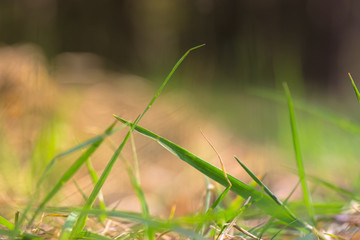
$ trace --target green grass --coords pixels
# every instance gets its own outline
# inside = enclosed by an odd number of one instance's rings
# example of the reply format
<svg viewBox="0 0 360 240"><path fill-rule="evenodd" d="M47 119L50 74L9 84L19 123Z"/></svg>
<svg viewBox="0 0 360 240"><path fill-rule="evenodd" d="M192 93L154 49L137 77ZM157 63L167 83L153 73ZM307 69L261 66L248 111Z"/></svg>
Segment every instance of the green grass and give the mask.
<svg viewBox="0 0 360 240"><path fill-rule="evenodd" d="M343 213L351 201L358 201L359 195L354 191L346 189L331 181L324 180L321 176L325 170L317 170L320 174L315 176L307 173L308 163L302 154L303 150L300 146L303 142L301 136L302 132L298 125L298 120L295 116L295 111L301 110L323 119L352 134L359 134L360 124L347 121L337 114L298 102L294 103L288 86L284 83L284 87L288 111L289 131L295 153L296 173L299 178L299 182L284 201L278 198L271 188L238 158L234 158L254 182L244 182L227 173L220 155L216 152L219 158L221 167L217 168L174 142L140 126L139 122L150 109L176 70L189 53L204 45L201 45L190 49L180 58L142 113L132 122L114 115L116 121L101 134L53 157L38 180L34 192L26 205L15 218L14 222L0 216L0 236L6 239L45 239L51 237L50 232L38 234L39 229L35 222L42 221L47 216L67 216L57 230L61 240L74 239L159 239L166 234L174 238L207 239L222 239L226 237L236 237L246 239L280 239L287 236L293 239L326 239L325 235L340 239L336 234L326 232L326 228L321 228L326 223L332 223L334 215ZM163 218L152 215L140 180L139 165L133 132L138 132L144 137L155 141L167 151L199 172L206 178L207 186L204 207L191 215L177 217ZM141 207L141 213L112 210L106 206L101 191L114 165L121 158L128 173L132 187ZM86 202L83 206L64 207L60 206L50 207L49 203L64 187L85 164L94 185L89 197L80 189ZM100 177L95 172L90 159L107 137L125 128L129 128L124 138L115 149ZM52 175L64 157L68 157L81 150L83 151L63 173L57 181L47 190L43 186ZM118 228L118 235L105 235L101 230L107 229L106 224L110 221L128 225L127 230ZM316 187L332 194L338 194L341 199L319 201L316 195ZM121 154L129 139L131 143L134 161L132 163ZM291 197L298 187L301 186L303 198L292 200ZM212 203L212 192L209 188L210 184L215 184L219 190ZM277 95L260 93L279 102L285 101ZM250 219L262 223L250 226L246 224ZM349 74L356 94L360 96L353 80ZM99 207L94 207L95 199L99 199ZM204 136L211 146L216 151L208 139ZM39 220L40 213L44 216ZM119 122L121 127L115 127Z"/></svg>

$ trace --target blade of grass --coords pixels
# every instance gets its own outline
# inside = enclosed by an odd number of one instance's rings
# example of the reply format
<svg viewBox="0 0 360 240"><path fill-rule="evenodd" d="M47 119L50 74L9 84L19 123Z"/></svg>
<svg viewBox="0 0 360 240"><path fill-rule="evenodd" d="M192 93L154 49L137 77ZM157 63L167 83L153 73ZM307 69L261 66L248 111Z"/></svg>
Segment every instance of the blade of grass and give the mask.
<svg viewBox="0 0 360 240"><path fill-rule="evenodd" d="M283 204L271 191L254 173L243 163L235 156L234 157L236 160L241 166L249 175L261 188L263 188L266 193L278 204L283 206Z"/></svg>
<svg viewBox="0 0 360 240"><path fill-rule="evenodd" d="M6 219L0 216L0 225L1 225L5 227L10 230L14 230L15 229L15 225Z"/></svg>
<svg viewBox="0 0 360 240"><path fill-rule="evenodd" d="M261 230L259 235L260 239L263 235L270 227L274 221L276 219L273 217L271 217L264 227ZM300 183L300 181L297 182L297 183L290 193L283 202L284 205L286 205L290 198L292 196L299 185Z"/></svg>
<svg viewBox="0 0 360 240"><path fill-rule="evenodd" d="M141 186L140 179L138 164L137 154L135 142L133 136L133 134L131 134L131 143L133 155L134 165L134 171L132 168L130 164L126 161L125 162L127 171L134 189L141 206L142 212L144 216L145 217L150 217L150 214L148 205L146 200L145 195ZM145 230L147 238L151 240L155 239L155 233L151 228L147 227L146 226Z"/></svg>
<svg viewBox="0 0 360 240"><path fill-rule="evenodd" d="M60 179L54 186L50 192L48 193L40 204L35 211L31 219L28 224L29 227L35 219L38 214L39 213L40 213L43 208L55 195L63 186L79 169L85 162L97 149L101 144L106 136L110 135L112 132L113 127L115 126L115 121L104 133L101 137L97 138L96 137L97 141L93 142L89 149L82 154L72 165L64 174Z"/></svg>
<svg viewBox="0 0 360 240"><path fill-rule="evenodd" d="M290 225L292 223L289 224L284 226L271 237L270 240L274 239L277 235L281 233L284 229Z"/></svg>
<svg viewBox="0 0 360 240"><path fill-rule="evenodd" d="M160 94L163 89L178 67L183 61L190 52L195 50L205 45L204 44L192 48L187 51L178 61L175 65L162 84L159 89L146 107L142 114L134 121L134 123L130 129L122 142L117 149L108 163L97 183L88 199L83 208L85 210L90 210L96 198L107 178L114 164L118 158L123 149L127 142L133 130L138 123L147 112L153 104ZM85 227L87 218L87 214L81 214L79 218L74 227L72 234L77 234Z"/></svg>
<svg viewBox="0 0 360 240"><path fill-rule="evenodd" d="M339 236L337 236L333 234L327 233L323 233L326 235L336 239L343 240L348 240Z"/></svg>
<svg viewBox="0 0 360 240"><path fill-rule="evenodd" d="M70 213L65 222L63 226L62 225L62 230L59 239L61 240L65 240L70 239L71 232L73 227L79 216L79 213L77 212L73 212L71 213Z"/></svg>
<svg viewBox="0 0 360 240"><path fill-rule="evenodd" d="M285 204L287 204L286 203L294 192L297 187L299 183L297 184L290 194L285 200L284 203L279 200L276 196L276 195L272 193L270 189L254 174L250 169L235 156L234 157L236 160L255 182L276 202L281 205L285 208L287 208ZM261 237L265 231L269 228L272 223L274 219L272 216L271 218L267 224L264 227L260 234Z"/></svg>
<svg viewBox="0 0 360 240"><path fill-rule="evenodd" d="M356 86L356 85L350 73L348 73L350 79L354 90L359 103L360 103L360 94L357 87Z"/></svg>
<svg viewBox="0 0 360 240"><path fill-rule="evenodd" d="M316 221L311 197L306 180L306 176L302 159L298 134L297 128L295 120L295 116L294 109L291 96L290 91L287 84L284 81L283 85L287 98L288 104L290 121L292 133L293 142L295 153L298 170L298 174L300 179L303 193L304 200L308 213L313 224L315 224Z"/></svg>
<svg viewBox="0 0 360 240"><path fill-rule="evenodd" d="M90 159L91 158L87 159L86 164L88 170L92 180L95 186L98 181L98 176L94 168ZM106 207L104 199L102 192L103 191L100 191L98 197L99 204L99 208L105 211L106 209ZM104 216L100 216L100 221L103 222L105 221L105 217Z"/></svg>
<svg viewBox="0 0 360 240"><path fill-rule="evenodd" d="M90 210L94 203L97 197L111 170L116 161L130 136L131 132L133 129L131 128L120 145L116 150L115 152L106 166L99 179L99 180L95 186L88 199L88 200L83 207L83 210L78 219L75 225L71 234L72 238L78 234L82 231L86 224L87 218L87 214L83 213L84 211L89 210ZM140 115L134 122L134 126L139 120Z"/></svg>
<svg viewBox="0 0 360 240"><path fill-rule="evenodd" d="M146 203L145 195L143 191L141 186L137 180L135 175L134 174L132 169L128 162L126 162L126 169L128 173L131 180L131 182L141 206L143 216L146 218L150 217L150 214L147 202ZM154 239L154 233L150 228L146 227L145 231L147 235L148 239Z"/></svg>
<svg viewBox="0 0 360 240"><path fill-rule="evenodd" d="M288 223L295 221L294 226L302 228L310 228L307 224L297 218L287 209L277 203L270 197L242 182L231 175L227 174L227 176L232 185L231 190L245 199L251 197L251 198L259 208L278 219ZM166 139L159 136L137 125L134 130L156 141L170 152L196 169L205 175L226 187L228 183L222 171L191 153L183 148ZM115 116L116 119L129 126L133 127L133 124L119 117Z"/></svg>
<svg viewBox="0 0 360 240"><path fill-rule="evenodd" d="M135 174L134 172L134 174L139 185L140 184L141 184L139 169L139 166L137 154L135 142L133 135L133 133L130 137L133 155L134 169Z"/></svg>

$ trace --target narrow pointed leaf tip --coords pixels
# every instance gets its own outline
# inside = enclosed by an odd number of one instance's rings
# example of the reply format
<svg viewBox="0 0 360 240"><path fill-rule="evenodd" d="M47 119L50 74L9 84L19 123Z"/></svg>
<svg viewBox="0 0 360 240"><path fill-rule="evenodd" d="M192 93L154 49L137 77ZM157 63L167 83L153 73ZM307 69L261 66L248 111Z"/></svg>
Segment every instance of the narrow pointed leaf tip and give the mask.
<svg viewBox="0 0 360 240"><path fill-rule="evenodd" d="M353 87L354 90L356 95L359 102L360 104L360 94L357 87L356 86L356 85L350 73L348 73L348 75L352 83Z"/></svg>

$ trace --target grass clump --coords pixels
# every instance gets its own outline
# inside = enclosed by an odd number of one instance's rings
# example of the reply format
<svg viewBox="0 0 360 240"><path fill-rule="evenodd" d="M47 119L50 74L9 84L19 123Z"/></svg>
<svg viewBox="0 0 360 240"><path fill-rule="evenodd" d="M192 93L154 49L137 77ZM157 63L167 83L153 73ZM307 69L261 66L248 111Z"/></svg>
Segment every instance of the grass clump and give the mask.
<svg viewBox="0 0 360 240"><path fill-rule="evenodd" d="M37 183L36 190L26 206L12 222L0 216L0 237L7 239L39 239L58 238L63 240L70 239L175 239L183 238L198 239L276 239L288 237L292 239L327 239L326 235L334 238L343 239L332 232L326 232L321 226L324 216L330 219L338 214L342 214L343 208L351 200L356 201L359 195L314 176L307 176L300 150L300 144L297 127L295 121L295 109L288 86L284 84L285 93L287 97L295 155L298 171L299 183L284 201L280 200L261 179L254 174L238 157L234 158L252 179L253 183L246 183L227 173L219 154L221 168L215 167L184 148L165 138L140 126L139 122L152 106L175 71L189 53L203 46L201 45L188 50L175 65L159 89L141 114L132 122L114 115L116 121L107 128L104 133L80 144L54 157L47 166ZM134 130L147 138L154 140L165 149L216 183L226 188L216 195L208 189L204 202L205 208L190 216L174 217L174 209L168 218L161 218L151 215L146 197L142 188L138 168L135 143L132 137ZM120 211L109 209L105 204L102 198L101 191L115 163L120 157L124 162L133 188L141 206L141 213ZM48 203L79 170L85 162L94 185L89 197L84 196L86 203L80 207L48 207ZM128 126L127 133L112 155L99 178L94 170L90 158L107 137ZM55 185L40 199L42 186L57 163L61 158L83 149L86 149L63 174ZM332 191L347 196L344 201L334 205L328 202L322 203L313 203L311 189L308 185L307 179L311 181L316 185L326 187ZM59 226L47 231L41 229L39 224L35 224L39 216L42 212L40 225L44 218L59 217L63 218ZM134 160L133 165L120 154L129 140L131 141ZM303 200L290 202L290 196L300 184L303 194ZM95 199L99 199L99 207L94 207ZM302 214L303 208L307 209L307 217ZM121 123L121 127L115 127L117 123ZM246 225L250 221L258 223ZM209 189L212 184L207 180ZM351 77L354 88L357 92L354 82ZM209 140L205 137L211 146L215 149Z"/></svg>

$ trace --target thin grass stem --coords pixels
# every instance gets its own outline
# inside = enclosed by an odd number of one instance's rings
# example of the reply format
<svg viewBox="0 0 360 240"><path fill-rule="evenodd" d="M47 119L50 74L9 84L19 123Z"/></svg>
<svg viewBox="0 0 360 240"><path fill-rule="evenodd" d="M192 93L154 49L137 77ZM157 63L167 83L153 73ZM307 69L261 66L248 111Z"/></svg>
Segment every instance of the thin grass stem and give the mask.
<svg viewBox="0 0 360 240"><path fill-rule="evenodd" d="M295 119L295 114L292 100L291 96L290 91L287 84L284 81L283 86L287 97L289 113L292 136L295 153L296 161L298 169L298 172L300 180L303 193L304 202L311 220L314 225L316 223L314 210L313 207L311 195L306 181L306 176L305 172L304 165L301 154L300 145L298 134L298 132Z"/></svg>

